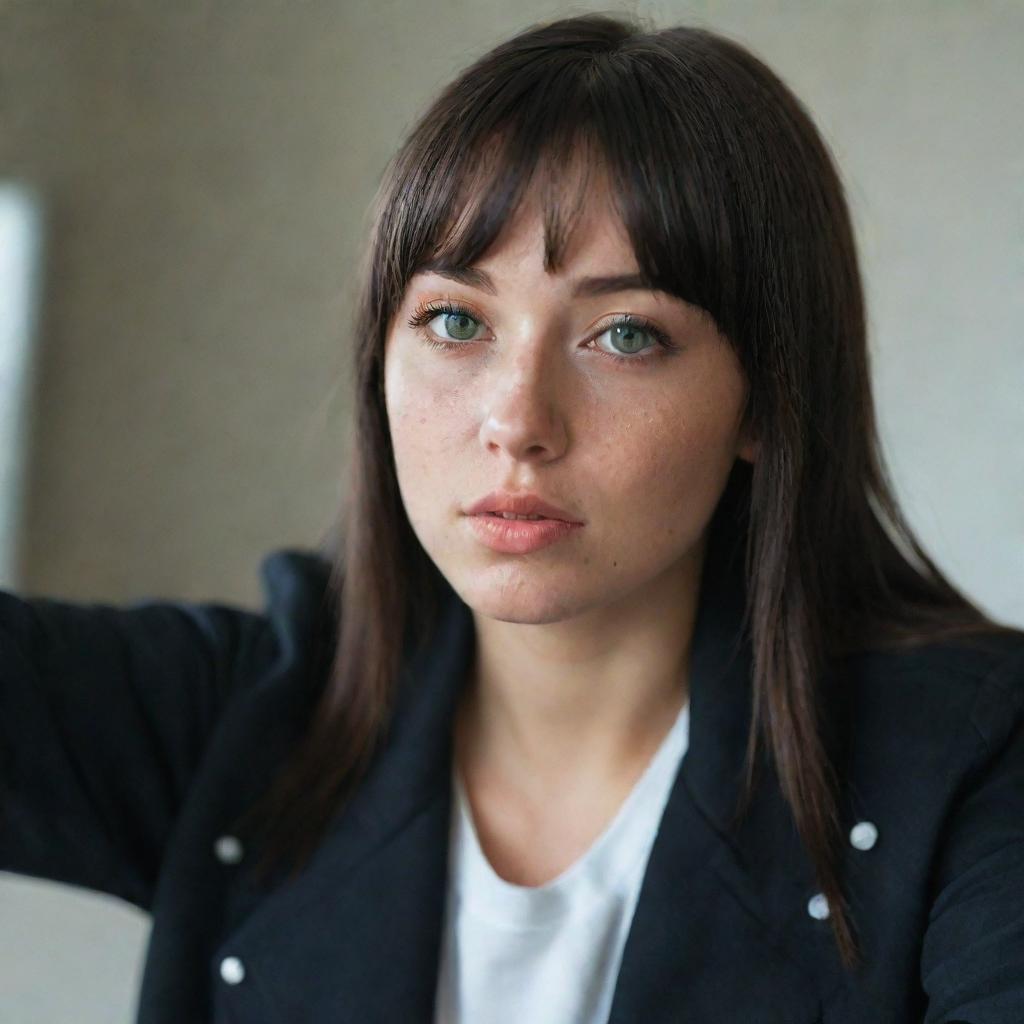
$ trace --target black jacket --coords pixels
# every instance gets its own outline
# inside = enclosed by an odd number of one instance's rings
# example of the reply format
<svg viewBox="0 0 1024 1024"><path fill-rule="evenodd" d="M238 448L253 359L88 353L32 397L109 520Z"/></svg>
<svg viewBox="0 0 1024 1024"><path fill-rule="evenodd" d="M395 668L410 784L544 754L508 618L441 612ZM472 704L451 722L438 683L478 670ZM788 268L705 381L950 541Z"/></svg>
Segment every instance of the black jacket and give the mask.
<svg viewBox="0 0 1024 1024"><path fill-rule="evenodd" d="M139 999L139 1024L405 1024L431 1021L443 920L450 800L450 716L474 643L471 613L451 591L430 648L406 660L397 718L370 774L299 878L257 887L247 873L253 854L227 836L228 824L263 789L302 723L323 680L332 627L324 599L330 566L317 552L281 549L263 560L266 607L261 614L221 605L150 601L119 607L0 596L0 868L110 893L152 913L153 924ZM855 976L843 975L827 921L814 916L816 885L773 774L768 773L742 829L733 837L726 826L737 795L750 715L749 646L737 642L742 595L735 577L706 574L695 631L690 680L690 742L656 837L617 981L610 1024L893 1024L967 1021L976 1024L1022 1024L1024 1016L1024 640L1010 636L975 647L949 642L902 653L871 652L831 663L822 684L841 699L848 746L841 810L844 832L877 833L875 844L849 841L842 865L866 966Z"/></svg>

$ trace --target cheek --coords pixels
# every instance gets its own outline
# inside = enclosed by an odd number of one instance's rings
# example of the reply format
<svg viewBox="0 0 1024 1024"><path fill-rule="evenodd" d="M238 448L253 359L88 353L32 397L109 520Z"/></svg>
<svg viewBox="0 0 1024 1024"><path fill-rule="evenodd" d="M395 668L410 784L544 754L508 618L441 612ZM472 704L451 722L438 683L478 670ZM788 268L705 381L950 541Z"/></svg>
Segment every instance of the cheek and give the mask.
<svg viewBox="0 0 1024 1024"><path fill-rule="evenodd" d="M458 430L460 404L456 393L438 387L403 360L394 358L387 362L385 373L385 402L400 491L411 518L418 518L419 509L425 505L436 506L434 481L442 482L450 472Z"/></svg>
<svg viewBox="0 0 1024 1024"><path fill-rule="evenodd" d="M433 397L427 392L410 391L389 405L388 415L392 439L397 455L400 447L405 452L428 452L433 454L435 463L442 461L445 454L452 449L459 434L458 426L462 420L459 406L450 395Z"/></svg>
<svg viewBox="0 0 1024 1024"><path fill-rule="evenodd" d="M595 490L613 493L620 501L623 518L643 525L639 528L657 533L699 533L711 513L734 461L738 409L735 389L722 386L721 378L697 378L661 395L648 394L647 401L620 410L617 429L606 429L599 435L605 439L592 451Z"/></svg>

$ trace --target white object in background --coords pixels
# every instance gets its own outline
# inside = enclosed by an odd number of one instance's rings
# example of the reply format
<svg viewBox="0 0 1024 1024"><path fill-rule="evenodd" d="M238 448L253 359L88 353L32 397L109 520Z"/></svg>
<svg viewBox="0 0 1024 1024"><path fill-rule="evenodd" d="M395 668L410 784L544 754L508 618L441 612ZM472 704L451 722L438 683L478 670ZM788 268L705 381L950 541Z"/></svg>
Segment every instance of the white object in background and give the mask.
<svg viewBox="0 0 1024 1024"><path fill-rule="evenodd" d="M29 186L11 182L0 182L0 588L17 589L16 561L26 474L29 417L34 371L34 345L40 285L42 220L40 200Z"/></svg>

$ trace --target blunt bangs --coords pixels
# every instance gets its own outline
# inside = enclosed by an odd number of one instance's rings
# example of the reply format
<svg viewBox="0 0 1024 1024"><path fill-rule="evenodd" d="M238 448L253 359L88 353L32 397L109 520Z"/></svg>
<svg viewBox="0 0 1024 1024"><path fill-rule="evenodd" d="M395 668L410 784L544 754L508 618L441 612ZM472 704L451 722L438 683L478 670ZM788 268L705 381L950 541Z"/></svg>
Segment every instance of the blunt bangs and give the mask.
<svg viewBox="0 0 1024 1024"><path fill-rule="evenodd" d="M692 70L675 63L678 81L666 81L664 53L650 61L650 43L599 54L545 54L494 77L455 106L442 101L412 141L415 152L435 154L436 159L407 161L389 190L400 216L392 220L389 250L405 257L391 263L394 311L413 274L430 267L467 268L481 260L529 195L537 197L544 223L544 266L552 274L560 269L574 227L586 204L607 195L629 238L641 272L653 286L706 311L735 345L738 326L746 321L738 299L752 290L745 276L755 264L738 256L762 248L745 230L750 225L736 188L738 144L730 144L728 128L716 123L723 113L691 105L686 120L677 117L678 94L693 94L695 104L708 101Z"/></svg>

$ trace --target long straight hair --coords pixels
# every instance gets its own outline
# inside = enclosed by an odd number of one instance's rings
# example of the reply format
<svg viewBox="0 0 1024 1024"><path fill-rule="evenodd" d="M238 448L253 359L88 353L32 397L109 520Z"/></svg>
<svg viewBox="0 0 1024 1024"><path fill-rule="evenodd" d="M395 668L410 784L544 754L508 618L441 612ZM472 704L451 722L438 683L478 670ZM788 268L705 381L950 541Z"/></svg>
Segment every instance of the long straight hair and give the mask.
<svg viewBox="0 0 1024 1024"><path fill-rule="evenodd" d="M871 392L862 284L848 207L831 155L802 103L766 65L736 42L700 27L650 29L630 17L591 14L536 24L493 49L462 72L423 112L384 172L373 206L354 326L355 401L347 489L332 566L337 632L324 687L289 759L245 821L258 821L267 839L258 874L286 864L299 873L366 770L388 727L403 651L429 640L440 575L411 529L400 497L383 399L384 341L411 276L429 260L467 267L485 253L533 183L543 190L546 268L558 267L587 186L572 189L565 168L605 171L641 270L652 284L706 311L737 354L750 385L746 421L758 444L754 466L738 474L752 660L752 719L738 820L749 806L759 752L766 750L831 910L830 921L843 963L854 968L861 957L841 885L837 773L826 735L827 707L816 684L827 657L875 645L907 645L1009 629L990 620L951 584L927 555L898 508L880 449Z"/></svg>

